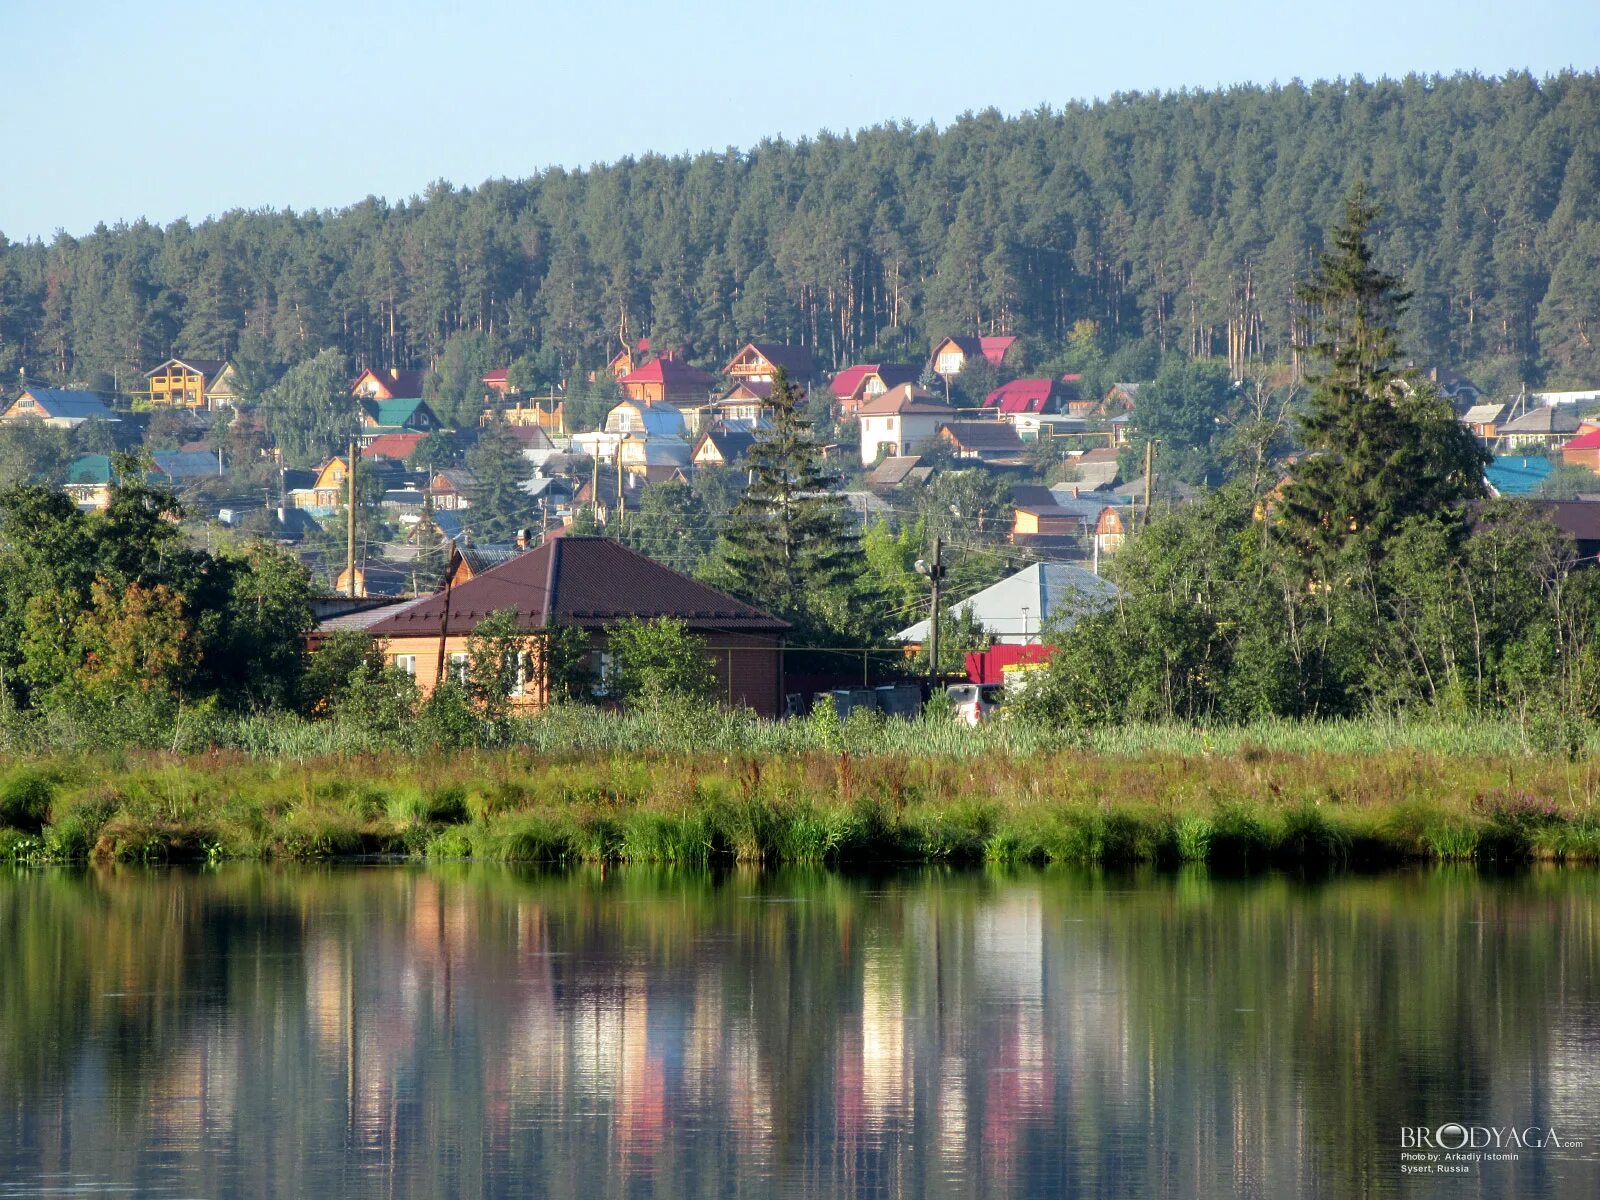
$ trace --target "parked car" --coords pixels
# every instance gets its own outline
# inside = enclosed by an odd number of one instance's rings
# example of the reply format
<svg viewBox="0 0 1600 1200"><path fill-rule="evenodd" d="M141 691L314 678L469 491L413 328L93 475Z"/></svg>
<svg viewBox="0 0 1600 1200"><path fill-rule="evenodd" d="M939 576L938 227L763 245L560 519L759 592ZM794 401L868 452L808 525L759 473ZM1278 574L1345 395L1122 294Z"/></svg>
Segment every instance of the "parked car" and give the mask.
<svg viewBox="0 0 1600 1200"><path fill-rule="evenodd" d="M996 685L983 685L972 683L947 685L946 694L952 704L956 719L963 724L975 726L994 717L998 711L1002 698L1002 689Z"/></svg>

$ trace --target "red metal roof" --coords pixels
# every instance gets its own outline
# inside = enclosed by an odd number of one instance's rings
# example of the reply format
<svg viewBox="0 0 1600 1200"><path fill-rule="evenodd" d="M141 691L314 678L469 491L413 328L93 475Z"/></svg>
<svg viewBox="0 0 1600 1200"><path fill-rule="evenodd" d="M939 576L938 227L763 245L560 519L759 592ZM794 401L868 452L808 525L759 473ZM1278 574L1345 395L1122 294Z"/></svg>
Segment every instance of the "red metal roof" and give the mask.
<svg viewBox="0 0 1600 1200"><path fill-rule="evenodd" d="M621 378L618 383L625 384L657 383L709 386L717 381L715 377L688 364L672 358L655 358Z"/></svg>
<svg viewBox="0 0 1600 1200"><path fill-rule="evenodd" d="M851 399L857 397L866 381L871 375L877 375L888 389L904 383L912 383L917 380L918 372L908 365L889 363L874 364L859 364L845 368L836 374L831 384L832 390L837 399Z"/></svg>
<svg viewBox="0 0 1600 1200"><path fill-rule="evenodd" d="M403 461L409 458L419 443L428 435L421 433L392 433L379 436L361 450L362 458L387 458Z"/></svg>
<svg viewBox="0 0 1600 1200"><path fill-rule="evenodd" d="M980 350L984 357L995 366L1002 366L1005 355L1017 340L1015 336L984 336L979 338Z"/></svg>
<svg viewBox="0 0 1600 1200"><path fill-rule="evenodd" d="M1600 427L1580 434L1562 445L1562 450L1571 449L1600 449Z"/></svg>
<svg viewBox="0 0 1600 1200"><path fill-rule="evenodd" d="M988 408L997 408L1004 414L1026 413L1037 414L1045 412L1049 406L1056 389L1055 381L1049 378L1018 379L995 389L986 396L983 407Z"/></svg>
<svg viewBox="0 0 1600 1200"><path fill-rule="evenodd" d="M683 620L698 632L728 631L781 633L789 626L763 611L657 563L609 538L568 535L516 556L454 588L450 595L449 632L466 635L493 611L516 609L519 629L532 631L555 625L600 629L630 617L645 619L666 616ZM444 614L445 597L442 591L373 625L368 632L377 637L438 636Z"/></svg>
<svg viewBox="0 0 1600 1200"><path fill-rule="evenodd" d="M498 368L485 373L481 378L483 383L490 386L508 383L509 368Z"/></svg>

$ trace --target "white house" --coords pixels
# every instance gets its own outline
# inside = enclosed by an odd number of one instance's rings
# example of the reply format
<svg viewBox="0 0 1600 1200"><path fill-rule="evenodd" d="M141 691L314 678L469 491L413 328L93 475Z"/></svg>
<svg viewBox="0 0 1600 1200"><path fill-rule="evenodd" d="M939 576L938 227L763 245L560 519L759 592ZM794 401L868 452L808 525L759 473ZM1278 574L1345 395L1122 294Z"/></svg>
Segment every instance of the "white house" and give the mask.
<svg viewBox="0 0 1600 1200"><path fill-rule="evenodd" d="M862 464L869 467L884 456L893 457L918 454L936 439L941 426L955 418L955 409L934 400L929 392L913 384L901 384L863 404L858 408Z"/></svg>
<svg viewBox="0 0 1600 1200"><path fill-rule="evenodd" d="M1039 642L1042 634L1063 632L1083 617L1106 607L1119 594L1116 585L1084 568L1064 563L1037 563L945 609L948 618L965 611L975 617L997 644L1026 644ZM929 638L929 622L925 619L893 635L896 641L920 644Z"/></svg>

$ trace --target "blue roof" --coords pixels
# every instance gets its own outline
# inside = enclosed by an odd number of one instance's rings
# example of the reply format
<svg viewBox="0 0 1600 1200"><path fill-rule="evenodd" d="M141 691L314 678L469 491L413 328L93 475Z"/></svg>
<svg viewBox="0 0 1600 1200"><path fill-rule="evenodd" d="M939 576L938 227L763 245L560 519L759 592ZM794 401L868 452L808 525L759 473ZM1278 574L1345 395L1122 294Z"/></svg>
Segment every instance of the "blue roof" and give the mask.
<svg viewBox="0 0 1600 1200"><path fill-rule="evenodd" d="M1532 494L1553 470L1553 463L1547 458L1539 456L1495 458L1485 470L1485 480L1497 496L1520 496Z"/></svg>
<svg viewBox="0 0 1600 1200"><path fill-rule="evenodd" d="M49 419L65 419L86 420L96 418L107 420L116 419L110 411L93 392L39 387L28 387L22 395L31 398Z"/></svg>
<svg viewBox="0 0 1600 1200"><path fill-rule="evenodd" d="M162 452L153 452L151 457L160 473L172 479L180 479L223 474L216 456L208 452L194 451Z"/></svg>

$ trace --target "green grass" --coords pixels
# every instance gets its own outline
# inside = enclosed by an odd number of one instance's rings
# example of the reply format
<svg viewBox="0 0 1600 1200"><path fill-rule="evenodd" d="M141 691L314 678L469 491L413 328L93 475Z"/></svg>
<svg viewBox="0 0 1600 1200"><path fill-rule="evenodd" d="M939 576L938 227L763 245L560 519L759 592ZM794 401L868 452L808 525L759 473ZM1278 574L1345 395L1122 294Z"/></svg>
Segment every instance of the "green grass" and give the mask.
<svg viewBox="0 0 1600 1200"><path fill-rule="evenodd" d="M1335 731L1332 750L1309 744L1312 727L1254 727L1226 739L1187 730L1122 731L1099 744L1020 751L986 730L974 735L985 752L972 754L964 741L899 747L904 726L876 725L870 731L895 748L762 750L623 748L609 744L621 719L586 713L596 747L571 749L577 716L565 713L560 750L537 751L524 745L451 754L382 752L281 758L235 750L186 755L155 751L0 760L0 860L30 862L86 860L201 861L218 858L321 859L374 854L537 862L766 863L1203 863L1247 869L1290 863L1320 868L1402 861L1600 861L1600 773L1589 762L1492 748L1464 752L1454 735L1412 727ZM763 738L794 738L797 724L760 727Z"/></svg>

